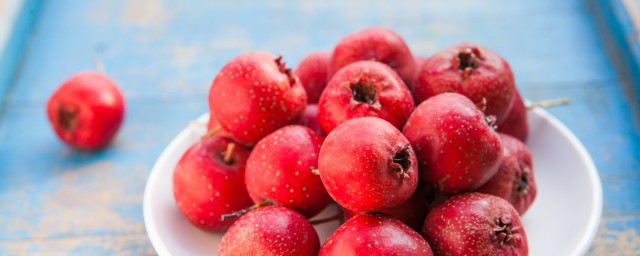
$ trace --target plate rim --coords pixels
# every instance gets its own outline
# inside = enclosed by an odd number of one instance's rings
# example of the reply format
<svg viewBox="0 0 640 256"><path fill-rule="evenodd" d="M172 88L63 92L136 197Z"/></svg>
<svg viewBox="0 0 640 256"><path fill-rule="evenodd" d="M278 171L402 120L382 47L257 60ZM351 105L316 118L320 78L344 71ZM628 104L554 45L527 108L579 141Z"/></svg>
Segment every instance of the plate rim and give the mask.
<svg viewBox="0 0 640 256"><path fill-rule="evenodd" d="M578 155L582 158L586 166L589 179L588 179L592 186L592 202L594 206L589 213L589 219L588 224L590 228L587 233L583 234L579 241L578 245L570 255L584 255L589 250L591 245L597 234L601 222L603 207L603 194L602 183L597 169L592 157L582 143L573 132L560 121L543 108L535 107L532 111L548 120L551 125L558 129L560 133L566 137L572 145L576 147Z"/></svg>
<svg viewBox="0 0 640 256"><path fill-rule="evenodd" d="M600 225L603 208L603 193L601 180L595 164L591 156L582 143L570 129L547 111L537 107L529 111L534 112L546 120L564 136L576 149L579 156L584 161L588 175L588 179L592 186L592 202L594 206L589 213L588 224L590 228L579 240L578 244L570 255L583 255L589 250L590 246L595 238ZM167 161L168 155L178 147L179 142L189 135L194 130L188 129L191 125L187 125L176 135L164 149L157 159L152 168L146 183L143 198L143 216L145 229L154 250L160 255L171 255L165 244L161 243L161 239L156 227L152 224L156 221L151 212L151 192L156 185L160 175L157 169ZM197 120L207 121L209 113L204 113L197 118Z"/></svg>

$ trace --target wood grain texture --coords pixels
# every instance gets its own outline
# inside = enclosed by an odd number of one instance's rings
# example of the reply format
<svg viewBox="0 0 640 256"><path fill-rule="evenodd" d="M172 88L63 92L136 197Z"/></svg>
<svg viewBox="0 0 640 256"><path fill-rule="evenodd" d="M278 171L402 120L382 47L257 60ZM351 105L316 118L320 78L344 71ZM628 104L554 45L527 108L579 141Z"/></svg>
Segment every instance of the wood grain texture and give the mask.
<svg viewBox="0 0 640 256"><path fill-rule="evenodd" d="M305 54L315 50L330 50L341 37L352 31L372 26L390 27L402 35L416 55L427 56L456 42L466 40L478 42L500 53L511 63L518 84L526 98L536 101L556 97L570 97L571 105L549 109L578 136L593 157L603 182L605 199L602 225L590 252L594 255L640 255L640 201L640 130L635 121L638 115L630 105L613 64L608 58L592 17L584 1L511 1L505 0L483 1L363 1L190 1L150 0L78 1L62 0L44 2L10 91L5 100L0 124L0 254L78 254L87 255L122 254L153 254L152 248L146 237L142 214L142 195L151 167L162 150L177 132L206 110L208 88L217 71L232 57L245 51L262 50L284 54L286 61L294 67ZM46 99L63 80L81 70L91 70L96 56L102 59L110 76L122 87L127 103L126 120L114 144L104 151L93 153L77 152L60 143L48 126L44 109Z"/></svg>

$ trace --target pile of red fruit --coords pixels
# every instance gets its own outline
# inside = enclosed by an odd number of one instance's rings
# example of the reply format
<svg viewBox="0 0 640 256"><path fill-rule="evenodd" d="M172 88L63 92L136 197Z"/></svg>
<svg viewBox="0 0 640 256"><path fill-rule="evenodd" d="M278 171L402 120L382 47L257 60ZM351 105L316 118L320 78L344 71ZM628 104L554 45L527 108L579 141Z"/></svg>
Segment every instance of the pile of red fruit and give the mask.
<svg viewBox="0 0 640 256"><path fill-rule="evenodd" d="M531 156L524 143L528 134L526 109L515 86L513 74L507 62L494 52L474 43L456 44L426 59L413 56L403 39L395 32L385 29L367 29L345 36L332 52L313 53L303 60L295 71L288 68L282 58L263 52L251 52L233 58L220 71L211 85L209 96L210 115L209 132L183 155L176 167L173 178L173 190L178 207L190 222L205 230L226 231L218 251L219 255L528 255L528 243L520 218L530 206L536 195ZM321 246L311 219L333 201L341 206L343 223Z"/></svg>

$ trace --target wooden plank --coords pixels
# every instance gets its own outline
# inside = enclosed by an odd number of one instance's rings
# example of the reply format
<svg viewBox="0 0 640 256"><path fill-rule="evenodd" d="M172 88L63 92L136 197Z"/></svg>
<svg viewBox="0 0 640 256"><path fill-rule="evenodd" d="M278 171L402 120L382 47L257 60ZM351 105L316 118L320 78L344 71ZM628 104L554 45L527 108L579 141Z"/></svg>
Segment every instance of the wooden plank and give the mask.
<svg viewBox="0 0 640 256"><path fill-rule="evenodd" d="M21 55L34 19L37 15L41 0L0 0L0 102L2 102L14 75L14 73Z"/></svg>
<svg viewBox="0 0 640 256"><path fill-rule="evenodd" d="M536 85L562 81L588 81L612 79L616 77L615 71L602 61L606 57L600 44L583 42L597 42L598 36L593 30L591 18L585 14L586 7L576 0L567 2L564 11L551 11L554 5L538 3L534 9L549 15L530 15L523 4L496 4L485 13L478 11L482 8L470 1L451 3L444 1L409 1L404 4L380 3L367 8L368 15L360 15L351 11L360 7L358 3L342 3L338 1L323 3L300 2L284 6L266 2L238 6L213 2L190 5L167 1L132 2L128 4L116 1L76 3L71 4L75 11L69 11L66 4L46 4L42 19L50 22L39 22L33 41L49 43L32 44L28 63L23 66L24 74L39 74L31 76L22 75L17 78L15 91L10 100L19 104L35 104L43 102L59 83L75 72L94 68L94 58L101 57L113 78L122 83L127 98L165 98L186 97L206 91L217 71L224 63L237 54L252 50L264 50L276 53L283 53L287 62L294 65L308 52L318 49L329 50L346 33L369 26L387 26L402 34L416 54L426 56L453 43L464 40L472 40L484 44L502 54L510 61L515 71L518 82ZM84 35L72 39L73 35Z"/></svg>
<svg viewBox="0 0 640 256"><path fill-rule="evenodd" d="M77 237L56 239L40 240L27 240L4 242L0 241L0 254L8 256L11 255L156 255L147 238L143 233L138 235L122 235L116 236L110 235L87 237Z"/></svg>

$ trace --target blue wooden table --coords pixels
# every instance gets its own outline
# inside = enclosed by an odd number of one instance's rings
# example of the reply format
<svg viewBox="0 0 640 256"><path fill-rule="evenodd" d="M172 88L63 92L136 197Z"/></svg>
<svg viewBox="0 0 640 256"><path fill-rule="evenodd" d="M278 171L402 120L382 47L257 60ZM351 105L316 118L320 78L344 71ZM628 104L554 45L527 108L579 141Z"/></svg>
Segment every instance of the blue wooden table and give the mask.
<svg viewBox="0 0 640 256"><path fill-rule="evenodd" d="M115 0L111 1L80 1L36 1L27 13L34 19L22 47L17 47L15 69L3 68L0 73L10 81L1 87L0 132L0 255L25 254L155 254L144 230L142 213L143 191L153 163L172 138L193 119L207 111L207 95L210 82L225 62L244 51L261 50L284 54L286 61L295 66L305 54L315 50L330 50L341 37L356 30L372 26L390 27L404 37L415 54L425 56L461 40L475 41L499 52L511 63L517 82L525 97L533 101L559 97L570 97L571 105L548 110L572 130L585 145L597 165L604 188L604 211L599 232L590 251L594 255L640 255L640 144L635 73L627 47L634 42L620 39L620 33L610 21L618 16L602 7L613 1L594 0L482 1L232 1ZM109 75L121 86L126 98L126 120L113 145L104 151L92 153L74 151L59 142L49 127L45 112L46 99L63 80L80 70L93 70L96 57L102 59Z"/></svg>

